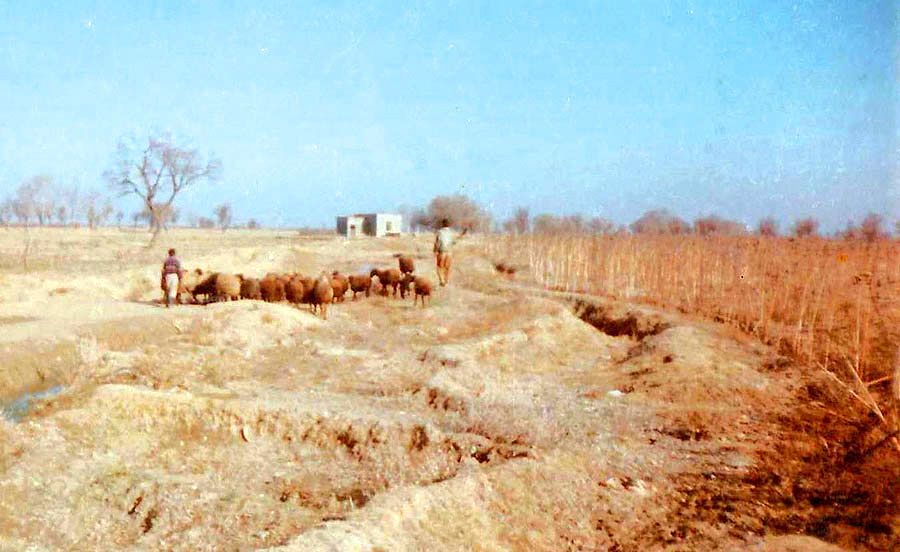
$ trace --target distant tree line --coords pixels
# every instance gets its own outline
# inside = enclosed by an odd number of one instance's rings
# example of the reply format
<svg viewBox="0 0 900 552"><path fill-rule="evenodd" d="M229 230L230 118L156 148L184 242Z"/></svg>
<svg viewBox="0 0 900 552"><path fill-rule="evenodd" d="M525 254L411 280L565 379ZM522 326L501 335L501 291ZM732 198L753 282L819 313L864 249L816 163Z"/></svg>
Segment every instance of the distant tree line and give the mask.
<svg viewBox="0 0 900 552"><path fill-rule="evenodd" d="M85 224L92 229L107 224L114 215L118 221L125 215L115 209L111 201L96 190L80 191L77 185L64 186L57 184L50 175L37 175L27 179L11 194L0 202L0 224L7 227L14 223L25 227L38 226Z"/></svg>

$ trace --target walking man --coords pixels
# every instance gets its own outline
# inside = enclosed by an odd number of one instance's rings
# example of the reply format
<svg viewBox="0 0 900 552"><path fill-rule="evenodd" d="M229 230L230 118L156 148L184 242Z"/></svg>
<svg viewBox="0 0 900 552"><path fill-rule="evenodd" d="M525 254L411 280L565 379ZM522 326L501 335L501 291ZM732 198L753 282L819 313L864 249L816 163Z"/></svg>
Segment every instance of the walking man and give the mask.
<svg viewBox="0 0 900 552"><path fill-rule="evenodd" d="M468 230L468 228L464 229L462 233L458 235L450 226L449 220L445 218L441 220L441 227L436 234L433 250L435 254L438 278L441 286L446 286L449 281L451 265L452 264L451 251L453 246Z"/></svg>
<svg viewBox="0 0 900 552"><path fill-rule="evenodd" d="M178 292L181 283L182 273L180 261L175 256L175 249L168 249L168 256L163 264L162 271L162 278L166 295L166 309L175 303L178 297Z"/></svg>

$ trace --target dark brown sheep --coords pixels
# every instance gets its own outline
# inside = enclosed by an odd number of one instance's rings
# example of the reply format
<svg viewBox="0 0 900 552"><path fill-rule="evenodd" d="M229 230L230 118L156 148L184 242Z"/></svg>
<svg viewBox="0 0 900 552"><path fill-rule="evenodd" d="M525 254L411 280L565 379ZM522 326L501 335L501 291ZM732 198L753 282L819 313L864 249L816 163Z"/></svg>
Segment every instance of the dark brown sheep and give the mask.
<svg viewBox="0 0 900 552"><path fill-rule="evenodd" d="M365 292L365 296L369 297L372 281L370 275L360 274L353 274L348 277L351 291L352 291L352 300L357 300L357 293L361 292Z"/></svg>
<svg viewBox="0 0 900 552"><path fill-rule="evenodd" d="M316 280L315 278L310 277L306 277L298 276L299 280L302 282L304 289L304 294L302 299L302 303L309 304L312 309L313 303L313 296Z"/></svg>
<svg viewBox="0 0 900 552"><path fill-rule="evenodd" d="M290 303L300 306L298 305L303 302L305 294L305 287L302 280L297 277L293 277L284 285L285 297Z"/></svg>
<svg viewBox="0 0 900 552"><path fill-rule="evenodd" d="M401 273L406 274L412 274L415 270L414 259L410 256L402 255L398 257L399 269Z"/></svg>
<svg viewBox="0 0 900 552"><path fill-rule="evenodd" d="M506 264L501 262L495 264L495 270L502 275L506 276L508 278L513 278L517 270L515 267Z"/></svg>
<svg viewBox="0 0 900 552"><path fill-rule="evenodd" d="M374 269L371 271L370 276L377 276L381 287L381 295L388 296L388 287L392 287L392 296L396 297L402 275L400 270L391 268L393 269Z"/></svg>
<svg viewBox="0 0 900 552"><path fill-rule="evenodd" d="M410 288L415 278L412 274L404 274L400 282L399 286L401 298L405 299L407 293L410 292Z"/></svg>
<svg viewBox="0 0 900 552"><path fill-rule="evenodd" d="M349 290L350 284L347 276L343 275L338 271L334 271L332 274L331 279L333 290L333 302L343 302L345 293Z"/></svg>
<svg viewBox="0 0 900 552"><path fill-rule="evenodd" d="M262 298L259 279L253 278L243 278L240 289L240 295L242 299L261 300Z"/></svg>
<svg viewBox="0 0 900 552"><path fill-rule="evenodd" d="M423 277L418 276L413 278L413 285L415 290L414 303L414 307L417 301L421 296L422 306L424 309L426 297L430 298L433 287L430 281Z"/></svg>
<svg viewBox="0 0 900 552"><path fill-rule="evenodd" d="M285 290L284 285L280 279L272 275L268 275L260 281L260 291L263 300L267 302L279 302L285 299Z"/></svg>
<svg viewBox="0 0 900 552"><path fill-rule="evenodd" d="M207 303L216 295L216 278L219 273L214 272L212 273L202 273L202 278L201 278L185 287L187 291L191 293L198 302ZM204 296L201 301L200 296Z"/></svg>
<svg viewBox="0 0 900 552"><path fill-rule="evenodd" d="M322 318L327 321L327 306L332 302L333 296L333 289L331 280L325 272L322 272L315 282L313 289L311 303L315 312L316 308L321 309Z"/></svg>

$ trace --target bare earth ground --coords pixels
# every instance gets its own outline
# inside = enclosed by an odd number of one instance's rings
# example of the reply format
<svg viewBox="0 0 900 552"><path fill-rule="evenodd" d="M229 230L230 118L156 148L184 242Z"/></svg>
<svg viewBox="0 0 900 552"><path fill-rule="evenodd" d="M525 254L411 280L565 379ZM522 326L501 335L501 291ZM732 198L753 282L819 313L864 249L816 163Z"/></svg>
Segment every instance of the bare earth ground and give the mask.
<svg viewBox="0 0 900 552"><path fill-rule="evenodd" d="M175 246L185 266L258 275L271 271L359 271L396 265L392 253L414 253L420 272L434 280L428 237L353 241L299 236L291 232L174 230L162 236L157 251L145 252L146 233L50 229L0 234L0 395L6 404L23 393L63 385L62 393L34 400L22 420L0 419L0 550L719 550L752 551L892 549L899 531L894 506L835 501L830 510L815 502L817 484L801 466L822 447L788 418L810 386L764 346L720 326L636 305L540 293L527 283L496 278L473 237L459 253L454 284L437 290L428 309L414 308L412 302L374 296L333 306L326 322L290 305L245 301L168 309L159 307L158 267L166 247ZM29 272L23 272L23 242L29 240Z"/></svg>

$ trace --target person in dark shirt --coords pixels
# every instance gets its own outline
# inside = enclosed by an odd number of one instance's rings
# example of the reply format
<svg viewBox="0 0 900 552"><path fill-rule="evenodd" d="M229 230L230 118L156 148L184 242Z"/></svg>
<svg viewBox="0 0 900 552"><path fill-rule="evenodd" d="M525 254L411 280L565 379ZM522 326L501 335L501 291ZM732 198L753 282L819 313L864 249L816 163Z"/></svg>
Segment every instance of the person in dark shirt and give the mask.
<svg viewBox="0 0 900 552"><path fill-rule="evenodd" d="M168 249L168 256L163 264L161 277L164 291L166 291L166 308L177 302L179 288L181 283L182 273L180 261L176 258L174 249Z"/></svg>

